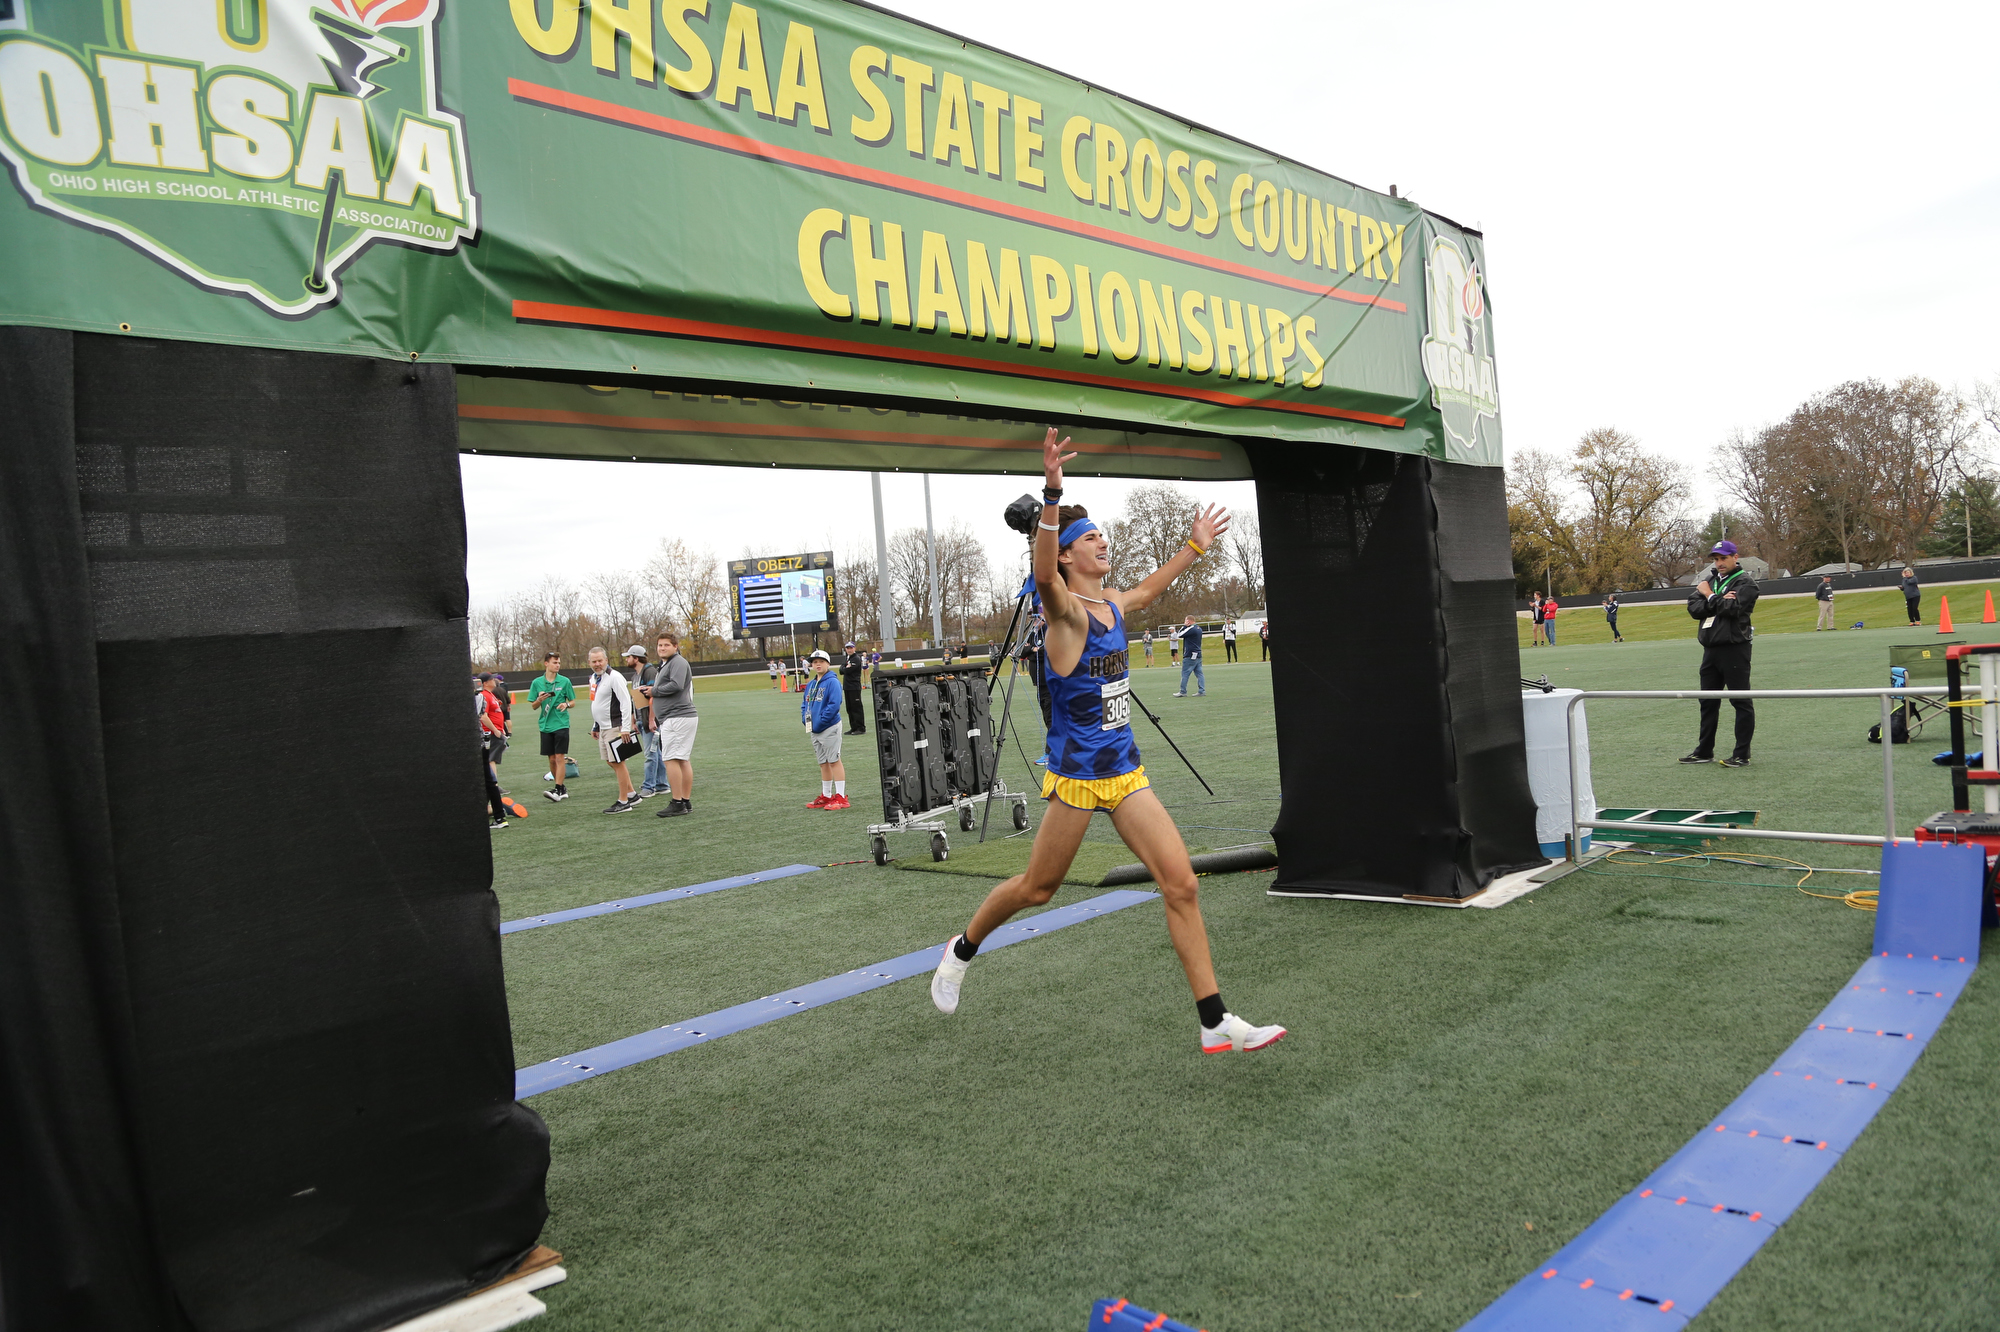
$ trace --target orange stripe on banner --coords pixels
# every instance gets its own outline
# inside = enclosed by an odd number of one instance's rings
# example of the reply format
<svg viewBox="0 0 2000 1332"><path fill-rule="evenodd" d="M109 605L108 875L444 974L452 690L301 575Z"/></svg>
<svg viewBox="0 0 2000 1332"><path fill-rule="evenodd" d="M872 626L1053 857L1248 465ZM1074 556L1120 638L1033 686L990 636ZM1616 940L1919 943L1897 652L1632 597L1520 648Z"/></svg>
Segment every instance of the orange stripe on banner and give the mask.
<svg viewBox="0 0 2000 1332"><path fill-rule="evenodd" d="M900 433L731 422L712 422L551 409L460 404L459 417L467 419L619 429L653 433L835 441L971 449L1041 452L1041 441L1007 441L974 436ZM1123 446L1071 442L1070 448L1087 454L1152 456L1218 462L1223 454L1210 450L1139 445Z"/></svg>
<svg viewBox="0 0 2000 1332"><path fill-rule="evenodd" d="M559 110L821 174L856 181L1042 227L1211 270L1303 292L1406 314L1406 303L1298 279L1067 218L911 178L696 125L510 77L507 90L514 98Z"/></svg>
<svg viewBox="0 0 2000 1332"><path fill-rule="evenodd" d="M1208 389L1144 382L938 352L644 314L519 300L513 302L513 316L520 321L685 337L929 365L1020 378L1035 378L1151 395L1200 401L1233 408L1258 408L1402 429L1405 418L1302 403L1260 399Z"/></svg>

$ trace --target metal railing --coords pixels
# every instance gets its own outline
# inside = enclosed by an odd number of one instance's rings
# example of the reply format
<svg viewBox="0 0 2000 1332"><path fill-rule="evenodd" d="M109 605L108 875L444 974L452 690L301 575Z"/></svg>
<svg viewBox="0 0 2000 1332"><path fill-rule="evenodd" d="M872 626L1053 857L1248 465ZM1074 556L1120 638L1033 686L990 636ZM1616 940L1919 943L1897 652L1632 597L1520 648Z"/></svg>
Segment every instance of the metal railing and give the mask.
<svg viewBox="0 0 2000 1332"><path fill-rule="evenodd" d="M1576 707L1588 699L1678 700L1784 698L1880 698L1885 835L1781 831L1701 825L1704 835L1881 846L1898 840L1894 803L1893 745L1891 738L1891 698L1938 697L1948 693L1947 685L1876 689L1580 691L1566 705L1565 714L1571 832L1567 860L1578 860L1583 829L1658 832L1666 825L1634 821L1583 819L1576 818L1577 759L1574 721ZM1988 723L1983 729L1989 744L1995 736L1996 698L1995 685L2000 673L1982 671L1981 696L1961 704L1985 707Z"/></svg>

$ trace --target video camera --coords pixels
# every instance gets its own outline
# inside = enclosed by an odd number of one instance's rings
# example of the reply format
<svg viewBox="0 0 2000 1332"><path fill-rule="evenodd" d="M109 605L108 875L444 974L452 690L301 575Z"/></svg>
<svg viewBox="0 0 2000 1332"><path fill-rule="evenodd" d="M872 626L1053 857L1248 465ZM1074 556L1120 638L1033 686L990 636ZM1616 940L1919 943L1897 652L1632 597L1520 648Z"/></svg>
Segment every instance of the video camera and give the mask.
<svg viewBox="0 0 2000 1332"><path fill-rule="evenodd" d="M1043 506L1041 501L1031 494L1024 494L1004 508L1003 516L1006 524L1032 541L1035 535Z"/></svg>

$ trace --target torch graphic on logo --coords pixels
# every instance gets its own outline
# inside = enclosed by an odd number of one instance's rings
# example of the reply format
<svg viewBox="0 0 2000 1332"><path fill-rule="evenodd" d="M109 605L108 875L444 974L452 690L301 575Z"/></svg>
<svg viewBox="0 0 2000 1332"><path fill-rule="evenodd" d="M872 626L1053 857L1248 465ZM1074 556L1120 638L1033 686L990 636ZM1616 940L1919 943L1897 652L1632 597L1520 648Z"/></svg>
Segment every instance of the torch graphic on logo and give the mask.
<svg viewBox="0 0 2000 1332"><path fill-rule="evenodd" d="M403 45L383 38L378 29L390 26L421 26L435 18L436 0L332 0L338 13L316 8L311 16L332 54L320 57L338 90L364 101L383 89L366 78L370 71L388 62L405 58L407 51ZM329 171L310 273L304 285L317 295L330 289L325 270L336 201L344 185L344 172L337 168Z"/></svg>

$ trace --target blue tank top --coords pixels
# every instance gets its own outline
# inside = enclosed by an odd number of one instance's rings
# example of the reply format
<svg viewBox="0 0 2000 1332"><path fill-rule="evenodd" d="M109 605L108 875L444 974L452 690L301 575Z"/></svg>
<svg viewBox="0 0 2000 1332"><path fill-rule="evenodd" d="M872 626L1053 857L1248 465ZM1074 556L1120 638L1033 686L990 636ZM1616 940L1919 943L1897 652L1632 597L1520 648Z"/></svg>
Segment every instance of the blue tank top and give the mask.
<svg viewBox="0 0 2000 1332"><path fill-rule="evenodd" d="M1066 778L1095 779L1119 776L1139 768L1141 760L1130 725L1129 651L1121 611L1115 603L1109 603L1114 622L1108 629L1088 613L1089 633L1077 666L1065 677L1053 673L1044 650L1043 672L1051 700L1051 726L1048 739L1049 771Z"/></svg>

